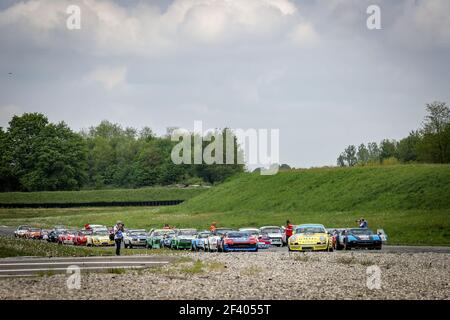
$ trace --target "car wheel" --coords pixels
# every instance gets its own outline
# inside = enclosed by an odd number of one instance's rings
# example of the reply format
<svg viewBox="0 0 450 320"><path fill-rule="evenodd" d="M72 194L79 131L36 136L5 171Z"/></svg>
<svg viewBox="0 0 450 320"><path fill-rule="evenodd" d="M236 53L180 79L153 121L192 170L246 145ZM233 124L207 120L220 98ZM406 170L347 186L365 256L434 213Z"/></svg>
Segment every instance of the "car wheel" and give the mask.
<svg viewBox="0 0 450 320"><path fill-rule="evenodd" d="M129 247L131 250L133 247L133 246L130 242Z"/></svg>

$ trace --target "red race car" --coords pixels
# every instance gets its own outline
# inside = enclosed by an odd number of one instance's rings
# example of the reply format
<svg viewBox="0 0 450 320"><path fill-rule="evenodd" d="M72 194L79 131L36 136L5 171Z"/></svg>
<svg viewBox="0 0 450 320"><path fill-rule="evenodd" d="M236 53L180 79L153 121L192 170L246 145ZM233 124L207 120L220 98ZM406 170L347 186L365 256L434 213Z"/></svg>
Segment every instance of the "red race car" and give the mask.
<svg viewBox="0 0 450 320"><path fill-rule="evenodd" d="M87 241L87 235L91 235L92 234L92 230L81 230L74 236L73 240L73 244L76 245L86 245Z"/></svg>
<svg viewBox="0 0 450 320"><path fill-rule="evenodd" d="M258 239L254 236L252 236L249 232L243 231L228 231L219 242L218 247L218 251L222 252L237 251L254 251L254 252L258 251Z"/></svg>
<svg viewBox="0 0 450 320"><path fill-rule="evenodd" d="M59 244L74 244L74 239L75 237L78 233L78 231L74 230L67 230L69 231L65 231L60 234L59 234L57 242Z"/></svg>
<svg viewBox="0 0 450 320"><path fill-rule="evenodd" d="M259 235L258 238L258 248L263 249L268 249L270 247L272 242L271 241L270 237L269 237L266 235Z"/></svg>

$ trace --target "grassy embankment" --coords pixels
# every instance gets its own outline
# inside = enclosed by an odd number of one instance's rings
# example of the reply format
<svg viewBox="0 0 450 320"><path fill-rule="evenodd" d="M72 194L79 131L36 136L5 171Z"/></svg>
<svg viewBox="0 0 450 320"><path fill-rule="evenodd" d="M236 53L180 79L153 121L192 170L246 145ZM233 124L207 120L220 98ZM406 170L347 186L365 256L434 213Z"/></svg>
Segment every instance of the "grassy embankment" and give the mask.
<svg viewBox="0 0 450 320"><path fill-rule="evenodd" d="M406 165L396 166L320 169L301 170L281 172L273 176L261 176L257 174L242 174L227 182L199 194L179 206L154 208L133 207L119 208L36 209L0 209L0 225L18 225L24 223L47 227L57 224L81 226L86 223L102 223L111 225L118 219L124 220L127 226L150 228L160 226L165 223L181 227L207 228L211 221L217 221L219 225L234 227L245 226L282 225L288 217L295 224L312 222L321 223L329 227L342 227L355 226L355 220L361 217L367 218L372 229L383 228L390 235L390 244L431 245L450 245L450 165Z"/></svg>
<svg viewBox="0 0 450 320"><path fill-rule="evenodd" d="M186 200L198 195L207 190L207 188L201 187L175 188L177 187L147 187L149 188L131 189L116 189L94 190L72 191L44 192L12 192L0 193L0 203L66 203L97 202L130 201L143 201Z"/></svg>

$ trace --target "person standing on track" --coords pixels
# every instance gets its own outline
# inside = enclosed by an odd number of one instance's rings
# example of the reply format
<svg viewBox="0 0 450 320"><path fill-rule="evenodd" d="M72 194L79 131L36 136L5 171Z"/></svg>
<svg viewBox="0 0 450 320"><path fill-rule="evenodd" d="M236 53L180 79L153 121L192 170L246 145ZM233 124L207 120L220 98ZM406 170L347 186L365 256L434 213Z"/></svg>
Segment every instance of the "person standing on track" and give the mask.
<svg viewBox="0 0 450 320"><path fill-rule="evenodd" d="M121 221L117 221L116 225L114 227L114 237L116 248L116 255L119 256L120 256L121 243L122 243L123 237L124 225Z"/></svg>
<svg viewBox="0 0 450 320"><path fill-rule="evenodd" d="M363 219L365 218L360 218L362 219L358 220L359 226L361 228L368 228L368 225L367 220Z"/></svg>
<svg viewBox="0 0 450 320"><path fill-rule="evenodd" d="M287 220L286 223L285 233L286 245L288 245L288 241L289 237L291 237L293 233L293 225L289 222L291 221Z"/></svg>

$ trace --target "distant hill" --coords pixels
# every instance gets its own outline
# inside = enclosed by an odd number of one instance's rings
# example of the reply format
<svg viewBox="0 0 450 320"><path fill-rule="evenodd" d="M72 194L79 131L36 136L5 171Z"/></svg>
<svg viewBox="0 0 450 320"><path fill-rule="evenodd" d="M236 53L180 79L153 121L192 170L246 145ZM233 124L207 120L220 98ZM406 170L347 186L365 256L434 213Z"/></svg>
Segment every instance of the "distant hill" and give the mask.
<svg viewBox="0 0 450 320"><path fill-rule="evenodd" d="M357 227L355 220L361 217L368 219L371 229L383 228L388 234L390 244L439 245L450 245L450 165L399 165L393 166L313 169L284 171L272 176L262 176L257 173L242 174L199 195L188 200L181 205L164 209L168 214L181 213L189 217L189 223L196 227L201 220L205 226L212 221L217 221L219 225L233 227L246 226L283 225L288 218L295 224L306 223L321 223L328 227Z"/></svg>
<svg viewBox="0 0 450 320"><path fill-rule="evenodd" d="M270 211L298 212L307 211L356 211L361 210L368 211L391 210L450 210L450 165L400 165L392 166L341 168L309 169L284 171L272 176L262 176L256 173L240 175L191 199L181 206L185 210L191 212L199 212L218 211L222 212L245 211L265 212Z"/></svg>

